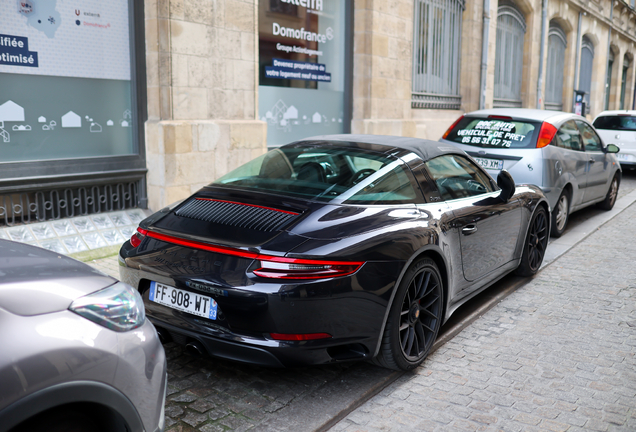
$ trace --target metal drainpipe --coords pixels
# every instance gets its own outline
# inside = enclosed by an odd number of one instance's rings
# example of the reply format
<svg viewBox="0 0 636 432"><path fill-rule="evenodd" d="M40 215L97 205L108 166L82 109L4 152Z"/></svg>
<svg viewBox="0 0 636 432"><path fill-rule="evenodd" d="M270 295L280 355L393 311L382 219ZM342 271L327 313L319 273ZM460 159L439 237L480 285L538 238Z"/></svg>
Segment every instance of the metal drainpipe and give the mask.
<svg viewBox="0 0 636 432"><path fill-rule="evenodd" d="M541 35L539 67L539 72L537 86L537 109L542 109L542 95L543 79L544 69L543 65L544 61L545 46L547 19L547 12L548 0L543 0L542 5L542 26Z"/></svg>
<svg viewBox="0 0 636 432"><path fill-rule="evenodd" d="M582 19L583 11L580 11L579 14L578 21L577 40L575 60L575 75L574 90L579 90L580 69L580 65L579 61L581 46L581 35ZM573 95L573 100L572 112L574 112L575 95Z"/></svg>
<svg viewBox="0 0 636 432"><path fill-rule="evenodd" d="M480 98L479 109L485 109L487 76L488 56L488 42L489 34L490 12L490 0L483 0L483 23L482 46L481 72L480 93Z"/></svg>
<svg viewBox="0 0 636 432"><path fill-rule="evenodd" d="M607 95L610 90L607 84L608 73L609 71L610 58L611 36L612 34L613 16L614 3L613 0L610 3L610 25L608 34L607 51L607 60L606 67L605 84L604 89L605 89L603 97L603 105L607 99ZM608 107L603 106L603 109L609 109L609 104ZM611 78L610 83L611 85Z"/></svg>

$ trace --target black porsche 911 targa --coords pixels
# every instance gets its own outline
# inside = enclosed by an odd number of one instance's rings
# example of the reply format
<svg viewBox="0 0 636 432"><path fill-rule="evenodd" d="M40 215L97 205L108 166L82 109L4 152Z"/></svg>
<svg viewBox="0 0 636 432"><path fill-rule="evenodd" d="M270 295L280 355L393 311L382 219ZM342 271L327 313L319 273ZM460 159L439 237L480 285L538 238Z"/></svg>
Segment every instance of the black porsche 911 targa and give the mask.
<svg viewBox="0 0 636 432"><path fill-rule="evenodd" d="M355 135L334 135L308 139L277 148L223 176L180 203L160 211L141 222L136 234L122 246L119 259L122 281L138 288L144 299L147 315L163 337L214 356L268 366L320 364L365 358L390 369L407 370L420 365L429 352L441 326L460 305L511 271L527 276L536 273L542 262L550 231L549 205L538 187L516 186L509 174L503 170L496 182L464 152L447 144L413 138Z"/></svg>

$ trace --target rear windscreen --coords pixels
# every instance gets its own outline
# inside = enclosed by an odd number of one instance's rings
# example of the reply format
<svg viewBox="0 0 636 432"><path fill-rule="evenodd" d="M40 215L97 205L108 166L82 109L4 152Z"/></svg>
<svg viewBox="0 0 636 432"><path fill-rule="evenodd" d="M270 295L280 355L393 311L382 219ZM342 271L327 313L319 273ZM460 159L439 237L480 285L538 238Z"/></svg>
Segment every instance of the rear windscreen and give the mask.
<svg viewBox="0 0 636 432"><path fill-rule="evenodd" d="M506 120L465 117L458 122L449 134L446 139L456 143L465 144L485 148L536 148L536 137L540 128L541 122L537 122L524 120Z"/></svg>
<svg viewBox="0 0 636 432"><path fill-rule="evenodd" d="M326 143L316 143L280 147L259 157L216 180L211 184L239 188L247 190L270 192L285 196L292 196L335 203L372 204L396 204L411 203L416 200L417 194L410 177L410 170L402 160L393 156L364 150L353 147L340 147Z"/></svg>
<svg viewBox="0 0 636 432"><path fill-rule="evenodd" d="M605 116L599 117L595 120L593 124L596 129L613 130L636 131L636 116L626 115L620 115L616 116Z"/></svg>

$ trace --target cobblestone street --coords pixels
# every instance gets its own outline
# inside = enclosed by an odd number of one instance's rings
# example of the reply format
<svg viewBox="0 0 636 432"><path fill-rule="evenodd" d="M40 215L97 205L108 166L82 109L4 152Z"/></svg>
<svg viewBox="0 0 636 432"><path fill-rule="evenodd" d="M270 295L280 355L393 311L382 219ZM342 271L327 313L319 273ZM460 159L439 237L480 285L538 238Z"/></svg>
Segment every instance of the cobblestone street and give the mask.
<svg viewBox="0 0 636 432"><path fill-rule="evenodd" d="M540 272L538 276L474 322L435 352L416 372L404 375L333 427L332 431L437 430L484 430L523 431L527 430L588 431L636 430L636 267L633 263L636 256L636 203L628 208ZM304 431L324 427L401 375L364 363L282 370L256 367L215 359L190 356L175 342L165 345L168 360L169 386L166 407L166 431ZM119 277L116 256L89 262L101 271ZM577 220L588 221L606 212L590 209L573 214L574 232ZM621 199L636 188L636 174L628 172L620 192Z"/></svg>
<svg viewBox="0 0 636 432"><path fill-rule="evenodd" d="M636 267L633 262L636 255L636 204L629 208L541 272L532 282L515 292L439 349L415 372L404 376L337 424L331 431L446 431L450 430L553 431L636 431Z"/></svg>

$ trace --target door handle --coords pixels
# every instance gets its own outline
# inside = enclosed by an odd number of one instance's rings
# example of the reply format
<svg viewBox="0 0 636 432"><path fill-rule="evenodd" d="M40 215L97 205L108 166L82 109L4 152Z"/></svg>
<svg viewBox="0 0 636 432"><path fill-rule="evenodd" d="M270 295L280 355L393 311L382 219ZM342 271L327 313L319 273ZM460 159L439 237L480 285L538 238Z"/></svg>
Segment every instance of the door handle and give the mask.
<svg viewBox="0 0 636 432"><path fill-rule="evenodd" d="M595 163L596 161L596 160L592 158L590 159L589 160L590 163Z"/></svg>
<svg viewBox="0 0 636 432"><path fill-rule="evenodd" d="M462 234L466 235L470 235L476 232L477 230L477 226L473 224L470 224L462 228Z"/></svg>

